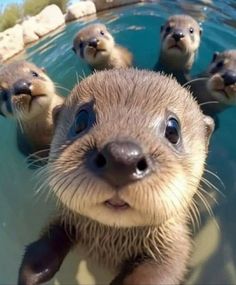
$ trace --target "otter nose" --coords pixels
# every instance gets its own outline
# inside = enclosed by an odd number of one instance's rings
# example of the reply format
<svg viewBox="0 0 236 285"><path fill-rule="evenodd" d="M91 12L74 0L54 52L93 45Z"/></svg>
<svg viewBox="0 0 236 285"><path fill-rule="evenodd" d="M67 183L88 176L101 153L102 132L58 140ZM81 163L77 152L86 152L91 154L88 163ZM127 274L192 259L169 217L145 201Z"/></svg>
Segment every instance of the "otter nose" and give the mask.
<svg viewBox="0 0 236 285"><path fill-rule="evenodd" d="M106 180L112 185L117 187L125 185L129 183L143 178L149 173L150 169L150 161L144 155L140 146L132 142L128 141L124 141L120 142L111 142L106 145L96 156L94 160L95 172Z"/></svg>
<svg viewBox="0 0 236 285"><path fill-rule="evenodd" d="M226 71L222 76L224 80L224 84L227 86L231 85L236 83L236 72L232 71Z"/></svg>
<svg viewBox="0 0 236 285"><path fill-rule="evenodd" d="M182 31L180 31L176 30L176 32L175 30L172 36L175 40L177 43L182 37L183 39L184 35Z"/></svg>
<svg viewBox="0 0 236 285"><path fill-rule="evenodd" d="M92 47L97 48L98 42L99 41L95 38L91 39L90 38L88 45Z"/></svg>
<svg viewBox="0 0 236 285"><path fill-rule="evenodd" d="M14 93L15 95L26 94L31 95L31 91L30 89L31 83L28 82L24 80L18 80L13 86Z"/></svg>

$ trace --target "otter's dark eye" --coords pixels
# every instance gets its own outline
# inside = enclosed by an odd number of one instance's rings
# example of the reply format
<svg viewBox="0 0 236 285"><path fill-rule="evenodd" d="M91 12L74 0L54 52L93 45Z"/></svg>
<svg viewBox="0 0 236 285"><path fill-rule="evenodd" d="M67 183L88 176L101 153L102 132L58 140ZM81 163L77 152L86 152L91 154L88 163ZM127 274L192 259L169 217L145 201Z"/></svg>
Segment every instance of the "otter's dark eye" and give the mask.
<svg viewBox="0 0 236 285"><path fill-rule="evenodd" d="M224 63L223 61L219 61L216 65L216 67L220 69L221 68L223 67Z"/></svg>
<svg viewBox="0 0 236 285"><path fill-rule="evenodd" d="M214 53L212 57L212 62L214 62L219 54L219 52L214 52Z"/></svg>
<svg viewBox="0 0 236 285"><path fill-rule="evenodd" d="M171 27L169 26L167 26L166 29L166 33L169 33L171 31Z"/></svg>
<svg viewBox="0 0 236 285"><path fill-rule="evenodd" d="M37 72L33 71L31 71L32 76L35 77L39 77L39 74Z"/></svg>
<svg viewBox="0 0 236 285"><path fill-rule="evenodd" d="M106 34L102 31L100 31L100 34L102 35Z"/></svg>
<svg viewBox="0 0 236 285"><path fill-rule="evenodd" d="M192 35L194 33L194 29L191 27L190 27L189 31Z"/></svg>
<svg viewBox="0 0 236 285"><path fill-rule="evenodd" d="M69 134L69 138L72 138L83 133L84 131L88 130L92 126L95 121L95 116L94 112L92 108L92 104L86 104L76 115L74 119L74 121L71 127L68 136Z"/></svg>
<svg viewBox="0 0 236 285"><path fill-rule="evenodd" d="M180 136L180 127L178 121L174 118L169 118L167 122L165 132L165 136L168 140L170 142L175 145L179 142Z"/></svg>
<svg viewBox="0 0 236 285"><path fill-rule="evenodd" d="M86 129L87 129L89 121L89 114L87 110L81 110L77 115L75 119L74 126L74 132L76 135L82 132Z"/></svg>

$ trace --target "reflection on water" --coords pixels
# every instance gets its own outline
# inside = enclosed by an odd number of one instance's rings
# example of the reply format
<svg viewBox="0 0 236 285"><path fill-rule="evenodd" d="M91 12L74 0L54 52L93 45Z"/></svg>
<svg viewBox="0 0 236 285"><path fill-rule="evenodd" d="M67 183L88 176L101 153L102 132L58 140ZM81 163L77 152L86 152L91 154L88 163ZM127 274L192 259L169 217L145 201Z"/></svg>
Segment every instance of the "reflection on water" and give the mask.
<svg viewBox="0 0 236 285"><path fill-rule="evenodd" d="M159 36L160 26L169 15L179 13L188 13L201 22L203 28L202 43L192 73L196 74L204 69L210 61L214 51L235 48L235 30L236 8L235 1L151 1L145 4L139 4L99 13L98 18L94 16L68 24L65 28L61 28L30 47L20 56L32 61L37 65L45 67L50 77L62 88L58 89L65 97L75 84L83 77L90 73L88 66L74 55L71 50L73 37L78 30L88 22L100 21L106 23L118 42L133 52L136 66L140 68L152 69L155 65L159 49ZM235 178L236 168L235 135L236 108L231 108L220 115L220 127L214 134L211 144L207 168L214 172L224 181L224 189L211 174L207 175L209 179L220 188L226 197L220 199L218 205L213 204L210 197L207 198L214 206L215 220L206 213L202 218L202 227L196 231L196 248L190 265L192 269L188 276L187 284L236 284L236 272L235 268L236 256L236 182ZM1 193L0 210L0 284L15 284L17 271L23 250L25 245L36 238L45 221L53 211L54 204L50 201L46 202L44 196L39 197L34 194L35 174L33 170L28 169L24 158L17 150L15 144L15 123L0 117L0 150L1 154L0 167L0 189ZM67 258L56 278L49 284L77 284L83 274L87 276L87 283L95 284L94 278L86 272L91 268L84 263L80 263L78 272L78 257L72 252ZM103 275L102 271L98 270L97 281ZM216 197L216 190L209 194Z"/></svg>

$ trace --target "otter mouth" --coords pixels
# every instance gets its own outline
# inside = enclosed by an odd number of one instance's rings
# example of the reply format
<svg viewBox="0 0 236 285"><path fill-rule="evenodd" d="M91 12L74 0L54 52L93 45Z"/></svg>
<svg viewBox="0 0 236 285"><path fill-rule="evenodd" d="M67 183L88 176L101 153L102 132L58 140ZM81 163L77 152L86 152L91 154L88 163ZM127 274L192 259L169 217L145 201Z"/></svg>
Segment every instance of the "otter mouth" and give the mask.
<svg viewBox="0 0 236 285"><path fill-rule="evenodd" d="M15 100L14 99L13 104L15 104L14 102L17 102L19 98L20 99L22 103L28 106L28 112L30 112L32 107L32 105L36 100L36 102L42 98L48 96L45 94L39 94L35 95L31 94L17 94L19 95L14 95L13 97Z"/></svg>
<svg viewBox="0 0 236 285"><path fill-rule="evenodd" d="M227 92L225 89L213 89L213 91L219 93L228 99L231 99L231 97Z"/></svg>
<svg viewBox="0 0 236 285"><path fill-rule="evenodd" d="M104 202L105 206L106 206L112 209L117 210L124 210L130 208L129 204L122 200L123 199L117 198L112 198L108 200L107 200Z"/></svg>
<svg viewBox="0 0 236 285"><path fill-rule="evenodd" d="M104 49L96 49L94 53L94 59L96 57L98 53L107 51Z"/></svg>
<svg viewBox="0 0 236 285"><path fill-rule="evenodd" d="M168 49L170 50L171 49L176 49L182 52L182 48L177 44L176 43L170 46L169 47Z"/></svg>

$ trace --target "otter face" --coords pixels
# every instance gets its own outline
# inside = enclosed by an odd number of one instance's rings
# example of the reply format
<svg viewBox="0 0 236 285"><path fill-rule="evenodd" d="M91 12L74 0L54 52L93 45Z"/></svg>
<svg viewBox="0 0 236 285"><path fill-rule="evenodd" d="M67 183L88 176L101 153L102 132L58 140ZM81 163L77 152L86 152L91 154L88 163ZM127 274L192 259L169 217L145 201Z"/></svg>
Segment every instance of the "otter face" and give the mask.
<svg viewBox="0 0 236 285"><path fill-rule="evenodd" d="M52 191L62 203L65 211L69 210L107 225L119 227L128 227L146 225L158 225L167 219L186 212L197 189L203 170L207 150L208 140L213 127L213 121L209 117L205 117L188 91L183 88L173 79L157 73L132 69L121 69L98 72L88 77L75 87L71 94L67 99L58 118L55 134L52 142L49 162L47 169L48 181Z"/></svg>
<svg viewBox="0 0 236 285"><path fill-rule="evenodd" d="M207 74L209 78L207 82L207 88L216 99L225 104L229 105L236 104L236 50L230 50L220 53L214 53L212 61L208 69Z"/></svg>
<svg viewBox="0 0 236 285"><path fill-rule="evenodd" d="M73 46L72 50L78 55L86 60L90 65L95 66L104 62L108 59L115 45L114 40L111 34L107 30L106 25L98 24L93 24L86 27L80 30L74 39Z"/></svg>
<svg viewBox="0 0 236 285"><path fill-rule="evenodd" d="M51 102L51 97L50 95L55 93L54 86L52 82L49 78L43 71L43 70L28 62L22 61L18 61L7 65L3 67L0 71L0 113L8 117L13 117L17 119L22 120L28 119L38 115L43 112L45 108L49 106Z"/></svg>
<svg viewBox="0 0 236 285"><path fill-rule="evenodd" d="M201 30L197 22L191 17L187 15L175 15L170 17L167 21L164 26L161 27L161 50L168 56L173 56L177 59L181 60L187 56L187 57L193 54L195 54L200 44L200 40Z"/></svg>

